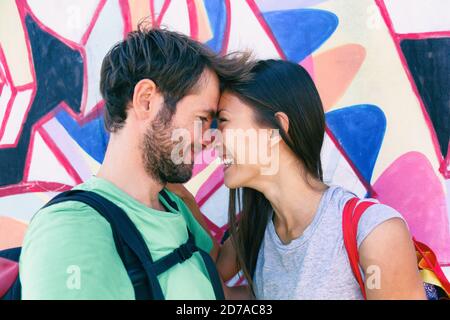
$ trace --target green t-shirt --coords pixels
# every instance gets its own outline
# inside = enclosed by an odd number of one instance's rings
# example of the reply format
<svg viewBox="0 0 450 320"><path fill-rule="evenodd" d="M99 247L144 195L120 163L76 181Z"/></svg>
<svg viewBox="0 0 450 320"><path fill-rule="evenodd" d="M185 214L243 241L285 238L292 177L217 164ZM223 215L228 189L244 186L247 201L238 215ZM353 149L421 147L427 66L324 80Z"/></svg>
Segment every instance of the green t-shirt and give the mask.
<svg viewBox="0 0 450 320"><path fill-rule="evenodd" d="M109 223L91 207L79 202L68 201L42 209L31 221L24 240L20 262L20 278L22 285L22 299L135 299L134 289L123 264L116 250ZM172 193L168 192L172 200L177 203L180 211L163 212L149 208L133 198L108 181L97 177L93 177L75 189L94 191L123 208L143 236L155 261L169 253L188 240L187 227L194 234L197 246L207 252L211 251L213 244L208 234L195 219L183 201ZM166 299L215 299L214 292L201 256L197 251L191 258L158 276L161 287ZM160 196L160 201L168 207L167 203Z"/></svg>

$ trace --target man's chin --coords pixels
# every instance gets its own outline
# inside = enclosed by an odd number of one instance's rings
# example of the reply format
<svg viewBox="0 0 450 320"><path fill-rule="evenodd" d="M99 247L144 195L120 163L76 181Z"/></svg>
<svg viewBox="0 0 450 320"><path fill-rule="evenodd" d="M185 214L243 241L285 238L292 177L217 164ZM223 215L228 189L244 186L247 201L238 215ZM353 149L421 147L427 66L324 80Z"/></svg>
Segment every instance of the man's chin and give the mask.
<svg viewBox="0 0 450 320"><path fill-rule="evenodd" d="M193 171L193 165L183 165L183 168L177 168L180 170L175 170L174 174L170 174L172 175L166 177L166 182L169 183L185 183L189 181L192 177Z"/></svg>

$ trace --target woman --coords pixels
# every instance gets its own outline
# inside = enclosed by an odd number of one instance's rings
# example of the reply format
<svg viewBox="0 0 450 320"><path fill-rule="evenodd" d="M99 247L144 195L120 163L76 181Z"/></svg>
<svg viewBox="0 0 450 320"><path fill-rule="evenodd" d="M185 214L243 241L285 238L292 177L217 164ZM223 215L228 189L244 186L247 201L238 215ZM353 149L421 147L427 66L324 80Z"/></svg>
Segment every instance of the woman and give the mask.
<svg viewBox="0 0 450 320"><path fill-rule="evenodd" d="M342 231L342 213L345 203L355 195L338 186L327 186L323 181L320 156L325 130L324 112L318 92L308 73L299 65L287 61L268 60L258 62L254 68L252 80L244 83L227 84L219 104L218 127L223 134L224 158L224 182L231 190L229 213L230 237L220 250L217 263L219 271L225 282L242 270L251 289L257 299L363 299L361 290L352 272L344 245ZM400 214L390 207L380 204L375 204L366 210L359 224L357 236L362 274L367 279L366 290L368 299L425 299L425 292L418 272L415 252L407 226ZM269 154L268 160L248 161L256 144L259 154ZM249 133L236 144L232 133L258 131L258 141ZM265 147L269 152L261 152Z"/></svg>
<svg viewBox="0 0 450 320"><path fill-rule="evenodd" d="M316 88L308 73L300 65L280 60L259 61L252 70L252 80L242 83L228 83L225 87L219 104L218 125L223 137L224 183L231 189L229 209L230 236L220 249L216 244L212 254L220 274L225 282L242 270L249 286L225 288L226 298L289 299L363 299L359 285L352 272L344 245L342 231L342 211L347 201L356 196L339 186L327 186L323 181L320 154L324 137L325 123L322 105ZM423 284L418 272L415 252L407 226L401 215L390 207L380 204L376 204L367 209L360 221L357 235L362 275L367 280L365 289L368 299L426 299ZM169 185L170 189L185 199L193 214L207 228L193 197L185 188L179 185Z"/></svg>

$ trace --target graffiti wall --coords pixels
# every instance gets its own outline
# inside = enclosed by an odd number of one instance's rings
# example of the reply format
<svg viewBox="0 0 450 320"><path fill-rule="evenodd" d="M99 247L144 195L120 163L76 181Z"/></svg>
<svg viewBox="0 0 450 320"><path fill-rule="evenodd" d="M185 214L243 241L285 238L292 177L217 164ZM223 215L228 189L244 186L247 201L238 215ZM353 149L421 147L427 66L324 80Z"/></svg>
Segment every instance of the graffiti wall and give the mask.
<svg viewBox="0 0 450 320"><path fill-rule="evenodd" d="M0 8L0 249L20 245L27 225L36 210L57 193L71 188L96 173L103 159L108 137L103 128L102 111L103 105L98 88L101 61L110 47L125 36L144 17L149 16L154 26L164 25L187 34L221 53L251 48L257 57L287 59L303 65L315 80L324 103L327 125L327 132L322 154L326 183L342 185L360 196L372 196L400 211L406 218L414 236L434 248L443 266L450 264L450 155L449 151L450 115L450 2L445 0L293 0L287 1L269 0L1 0ZM215 237L221 238L226 229L228 191L223 185L222 168L216 163L195 165L195 177L186 185L195 195Z"/></svg>

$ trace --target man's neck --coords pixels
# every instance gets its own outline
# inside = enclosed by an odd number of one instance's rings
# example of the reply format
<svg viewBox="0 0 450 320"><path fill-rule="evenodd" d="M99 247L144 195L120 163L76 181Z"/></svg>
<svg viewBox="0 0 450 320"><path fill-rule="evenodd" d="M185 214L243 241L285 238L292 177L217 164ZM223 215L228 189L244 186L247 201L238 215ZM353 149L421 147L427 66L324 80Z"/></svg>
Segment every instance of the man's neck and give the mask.
<svg viewBox="0 0 450 320"><path fill-rule="evenodd" d="M142 158L140 154L141 150L137 147L126 143L119 137L114 137L112 135L102 164L96 176L106 180L112 183L138 201L151 208L158 210L164 211L164 208L160 202L158 196L164 185L148 175L143 166Z"/></svg>

